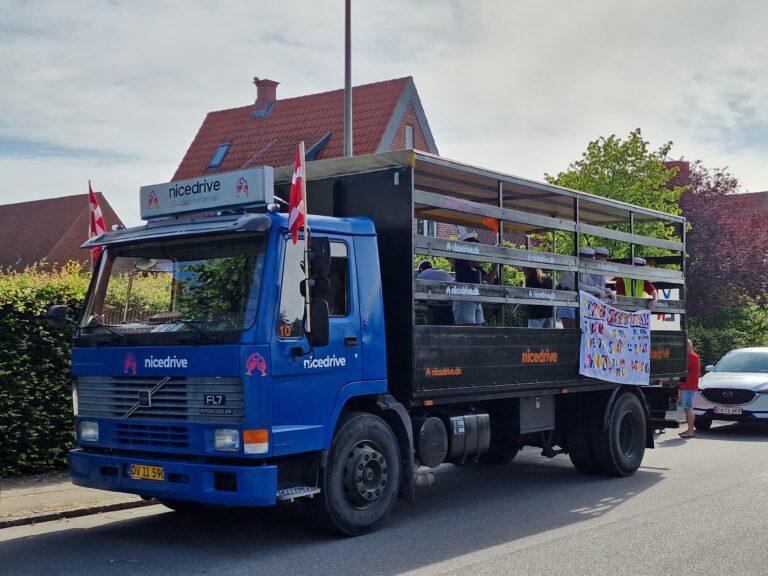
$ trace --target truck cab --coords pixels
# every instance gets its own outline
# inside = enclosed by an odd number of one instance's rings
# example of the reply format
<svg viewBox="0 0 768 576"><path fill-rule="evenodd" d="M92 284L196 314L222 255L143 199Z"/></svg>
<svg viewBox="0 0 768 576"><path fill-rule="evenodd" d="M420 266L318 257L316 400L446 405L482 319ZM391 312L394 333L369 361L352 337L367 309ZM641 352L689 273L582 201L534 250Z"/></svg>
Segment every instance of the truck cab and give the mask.
<svg viewBox="0 0 768 576"><path fill-rule="evenodd" d="M263 460L328 449L339 409L351 395L373 395L387 391L379 272L374 225L366 218L334 219L319 217L310 219L316 236L330 240L327 345L311 348L304 333L303 242L292 243L285 214L265 213L206 218L171 224L167 222L113 233L100 259L74 341L73 356L75 427L80 448L71 453L71 470L74 483L135 493L164 500L197 501L213 504L273 505L283 489L300 493L306 474L278 479L278 467ZM194 464L180 457L195 454ZM315 483L311 473L305 482Z"/></svg>

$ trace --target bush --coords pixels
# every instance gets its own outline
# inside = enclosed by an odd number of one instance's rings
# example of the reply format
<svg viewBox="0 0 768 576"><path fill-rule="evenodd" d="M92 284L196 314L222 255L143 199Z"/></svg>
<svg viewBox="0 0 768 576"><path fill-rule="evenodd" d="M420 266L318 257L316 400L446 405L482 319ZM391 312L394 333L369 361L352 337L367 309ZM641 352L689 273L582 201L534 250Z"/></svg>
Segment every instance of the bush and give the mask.
<svg viewBox="0 0 768 576"><path fill-rule="evenodd" d="M733 349L754 346L768 346L768 307L754 303L750 303L744 306L721 309L718 313L701 317L691 316L688 322L688 335L701 359L702 365L715 364L724 354Z"/></svg>
<svg viewBox="0 0 768 576"><path fill-rule="evenodd" d="M53 304L67 304L70 308L70 317L76 317L82 306L90 276L79 264L71 263L51 272L44 272L32 267L20 273L0 271L0 447L0 477L24 473L47 471L65 466L67 451L73 445L72 422L70 343L72 334L71 325L60 331L49 329L39 317Z"/></svg>

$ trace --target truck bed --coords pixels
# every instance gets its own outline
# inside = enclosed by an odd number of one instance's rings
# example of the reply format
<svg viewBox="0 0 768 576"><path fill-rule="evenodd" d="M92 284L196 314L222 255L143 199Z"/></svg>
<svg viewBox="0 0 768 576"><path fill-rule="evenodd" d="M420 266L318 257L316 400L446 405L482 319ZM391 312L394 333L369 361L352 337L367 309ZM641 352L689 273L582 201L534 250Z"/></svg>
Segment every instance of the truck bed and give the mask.
<svg viewBox="0 0 768 576"><path fill-rule="evenodd" d="M523 395L534 391L591 388L595 386L616 386L609 383L583 377L578 374L580 332L576 330L550 329L534 329L510 327L470 327L422 325L414 328L414 364L412 387L403 386L393 391L402 399L420 404L425 400L447 403ZM686 372L685 333L672 331L653 331L652 339L651 383L681 376Z"/></svg>

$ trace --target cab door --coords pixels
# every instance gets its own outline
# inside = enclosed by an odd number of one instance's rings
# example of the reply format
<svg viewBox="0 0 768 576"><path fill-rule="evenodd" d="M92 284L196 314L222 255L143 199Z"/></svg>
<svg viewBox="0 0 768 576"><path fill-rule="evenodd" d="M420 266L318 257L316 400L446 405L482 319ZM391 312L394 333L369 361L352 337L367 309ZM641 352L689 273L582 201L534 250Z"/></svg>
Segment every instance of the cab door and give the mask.
<svg viewBox="0 0 768 576"><path fill-rule="evenodd" d="M354 245L347 238L331 237L330 292L326 298L329 308L329 345L311 350L304 332L304 299L300 292L300 282L305 278L302 266L304 245L302 240L295 244L287 235L283 240L282 260L277 311L271 350L273 394L273 447L275 455L320 449L325 433L325 429L339 390L346 384L361 379L361 352L360 323L354 267Z"/></svg>

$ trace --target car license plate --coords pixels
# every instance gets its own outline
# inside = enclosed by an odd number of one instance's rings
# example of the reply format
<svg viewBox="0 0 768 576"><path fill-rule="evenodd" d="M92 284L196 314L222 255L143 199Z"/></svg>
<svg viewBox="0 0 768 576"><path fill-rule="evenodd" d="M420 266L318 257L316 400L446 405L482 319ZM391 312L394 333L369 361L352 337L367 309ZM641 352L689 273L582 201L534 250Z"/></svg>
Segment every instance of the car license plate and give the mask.
<svg viewBox="0 0 768 576"><path fill-rule="evenodd" d="M164 467L135 464L130 464L130 477L134 479L139 479L159 481L164 480Z"/></svg>
<svg viewBox="0 0 768 576"><path fill-rule="evenodd" d="M731 415L742 415L742 408L738 407L730 407L714 406L714 413L718 414Z"/></svg>

